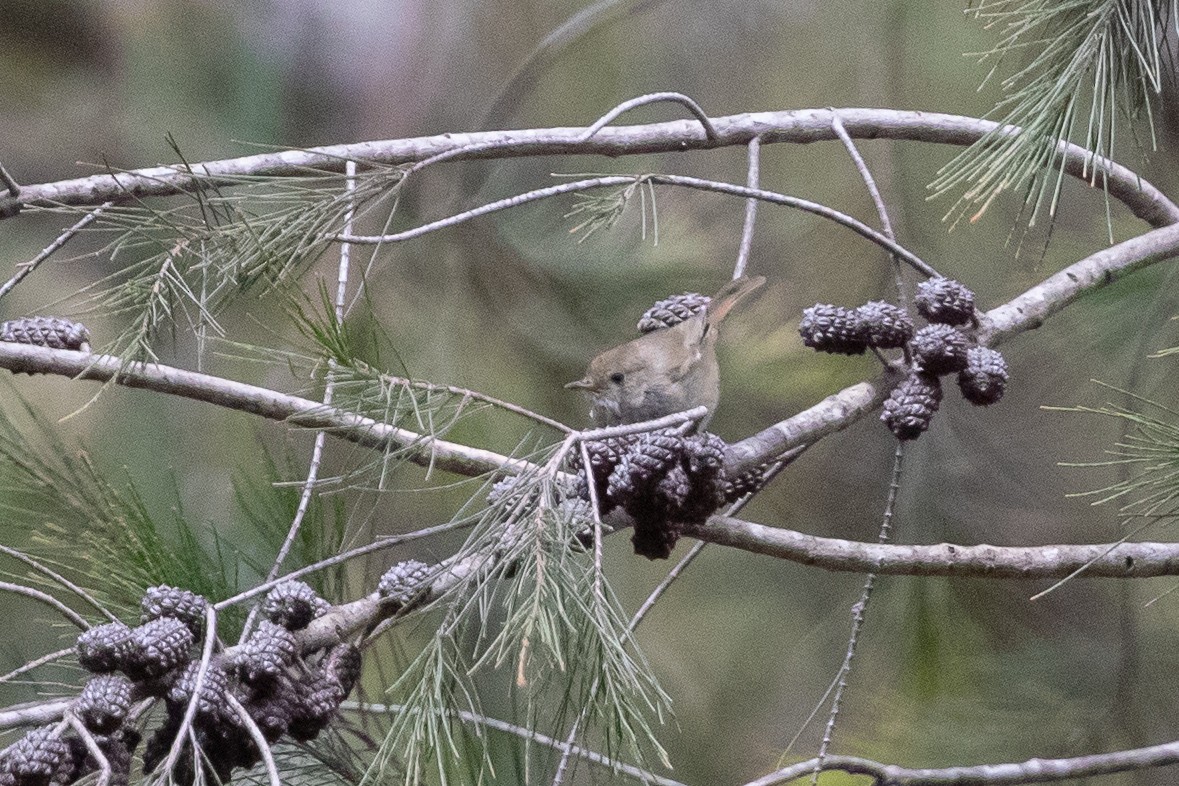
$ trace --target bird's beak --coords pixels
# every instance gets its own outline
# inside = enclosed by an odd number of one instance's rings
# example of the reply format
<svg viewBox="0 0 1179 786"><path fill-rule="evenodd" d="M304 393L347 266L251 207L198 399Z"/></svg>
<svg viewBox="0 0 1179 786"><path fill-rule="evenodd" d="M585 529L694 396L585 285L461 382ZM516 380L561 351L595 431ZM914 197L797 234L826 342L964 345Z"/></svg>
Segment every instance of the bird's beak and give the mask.
<svg viewBox="0 0 1179 786"><path fill-rule="evenodd" d="M592 382L588 377L568 383L564 387L565 389L572 390L590 390L593 386Z"/></svg>

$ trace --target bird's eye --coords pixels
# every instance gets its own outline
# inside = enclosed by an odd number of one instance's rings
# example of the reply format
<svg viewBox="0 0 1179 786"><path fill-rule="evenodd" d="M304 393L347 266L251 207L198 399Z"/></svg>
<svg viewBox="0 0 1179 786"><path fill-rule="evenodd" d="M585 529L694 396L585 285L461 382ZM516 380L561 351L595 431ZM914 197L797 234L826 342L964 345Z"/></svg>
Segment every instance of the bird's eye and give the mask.
<svg viewBox="0 0 1179 786"><path fill-rule="evenodd" d="M624 374L621 372L614 372L609 377L610 381L615 384L621 384L624 380Z"/></svg>

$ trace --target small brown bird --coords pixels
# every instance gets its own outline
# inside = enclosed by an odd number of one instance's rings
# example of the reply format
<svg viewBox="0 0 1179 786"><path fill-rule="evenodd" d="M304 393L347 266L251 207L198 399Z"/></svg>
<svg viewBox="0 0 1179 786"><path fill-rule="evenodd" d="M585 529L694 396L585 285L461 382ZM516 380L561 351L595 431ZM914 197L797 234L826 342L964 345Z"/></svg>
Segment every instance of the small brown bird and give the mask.
<svg viewBox="0 0 1179 786"><path fill-rule="evenodd" d="M565 388L584 390L591 401L591 417L597 426L608 426L645 421L704 405L710 411L698 427L705 429L719 401L719 372L715 349L718 325L739 301L764 283L764 276L753 276L732 280L714 296L704 310L673 327L657 330L601 353L592 360L584 378L567 384Z"/></svg>

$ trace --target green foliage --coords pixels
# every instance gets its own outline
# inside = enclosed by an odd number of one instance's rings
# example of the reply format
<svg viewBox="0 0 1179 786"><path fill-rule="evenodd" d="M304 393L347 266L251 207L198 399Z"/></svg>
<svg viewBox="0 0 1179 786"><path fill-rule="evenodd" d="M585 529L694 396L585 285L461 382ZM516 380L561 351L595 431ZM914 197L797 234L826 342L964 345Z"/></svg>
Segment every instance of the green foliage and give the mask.
<svg viewBox="0 0 1179 786"><path fill-rule="evenodd" d="M262 464L261 471L239 471L234 480L234 498L243 520L258 537L250 539L259 542L265 553L248 556L244 548L239 548L237 558L249 562L259 579L266 574L277 550L286 538L297 511L303 491L303 484L291 482L290 478L305 470L296 470L291 459L280 466L274 456L259 447L261 462L251 462L252 467ZM292 569L318 562L338 553L344 540L347 517L343 507L345 501L338 497L327 500L319 494L312 494L297 537L287 558L286 567ZM329 598L342 598L343 566L312 573L301 579L314 587L320 595Z"/></svg>
<svg viewBox="0 0 1179 786"><path fill-rule="evenodd" d="M1056 161L1059 140L1074 141L1091 151L1085 164L1094 185L1102 182L1118 141L1119 117L1133 124L1145 115L1153 148L1154 132L1151 102L1161 90L1166 58L1164 48L1168 27L1179 31L1179 0L1135 2L1128 0L980 0L973 13L1002 32L1000 40L982 59L995 61L988 80L1006 57L1027 53L1029 61L1000 83L1006 95L989 114L999 121L998 128L955 157L930 186L937 195L965 188L951 213L959 216L973 206L980 217L998 195L1013 188L1026 188L1024 210L1029 210L1032 223L1048 197L1050 216L1055 214L1063 180L1063 160ZM1023 129L1016 135L1004 130L1008 124Z"/></svg>
<svg viewBox="0 0 1179 786"><path fill-rule="evenodd" d="M613 227L622 216L634 196L638 194L641 202L642 232L643 240L647 237L648 208L650 209L652 230L654 242L658 245L658 215L654 186L646 176L636 176L634 182L604 195L581 192L575 194L576 204L565 214L564 218L578 218L580 222L569 229L569 234L581 234L577 242L582 243L597 231Z"/></svg>
<svg viewBox="0 0 1179 786"><path fill-rule="evenodd" d="M0 509L10 516L11 532L23 531L30 540L30 551L61 568L117 608L134 609L146 587L163 583L183 587L216 600L232 593L234 563L220 558L215 532L212 549L204 547L201 532L186 520L178 501L166 522L151 513L132 482L117 487L96 467L85 450L69 447L56 429L14 394L9 400L22 403L30 425L21 430L0 410Z"/></svg>
<svg viewBox="0 0 1179 786"><path fill-rule="evenodd" d="M104 349L129 361L156 359L155 339L182 326L200 336L224 334L217 318L228 305L246 293L291 292L298 283L299 274L328 248L350 210L362 214L397 192L402 176L402 168L367 163L350 190L342 174L310 171L301 177L206 176L184 165L196 186L179 203L157 204L142 201L110 207L93 225L116 235L99 253L120 264L117 271L83 288L74 298L76 309L124 318L125 326Z"/></svg>
<svg viewBox="0 0 1179 786"><path fill-rule="evenodd" d="M660 759L665 755L656 741L652 719L661 720L668 701L633 640L626 617L591 555L570 546L589 524L567 504L559 473L562 455L559 450L544 458L541 469L518 477L510 493L499 495L486 509L462 548L446 564L457 576L455 587L437 604L445 611L432 639L388 691L399 707L367 778L374 782L388 782L397 763L405 783L424 783L428 771L438 783L481 783L493 774L482 742L473 753L456 715L460 710L480 714L477 677L507 670L530 727L551 727L560 738L576 723L581 738L590 733L603 739L607 756L619 749L642 761L654 751ZM455 781L454 761L479 762L476 782L469 772Z"/></svg>
<svg viewBox="0 0 1179 786"><path fill-rule="evenodd" d="M112 483L84 449L66 444L55 427L14 394L8 400L22 404L27 425L18 427L8 413L0 409L0 510L6 514L11 536L20 533L28 540L27 551L71 578L124 615L136 609L145 588L161 583L186 588L216 601L235 594L264 575L293 518L300 490L284 484L274 461L268 459L260 475L242 475L234 485L246 530L237 534L244 542L261 543L264 552L251 559L250 550L226 539L216 527L199 525L187 519L175 485L169 490L174 498L165 517L150 509L130 478L121 484ZM304 565L337 552L342 536L337 525L328 526L322 504L312 502L291 559ZM232 629L245 614L233 607L222 614L223 632ZM340 580L336 574L307 577L326 591ZM29 581L44 581L31 574ZM338 509L334 521L341 521Z"/></svg>
<svg viewBox="0 0 1179 786"><path fill-rule="evenodd" d="M1099 505L1116 501L1121 503L1119 512L1128 519L1142 519L1145 525L1163 519L1173 519L1179 516L1179 412L1156 402L1107 386L1128 396L1141 407L1141 411L1112 404L1096 407L1079 406L1047 409L1100 415L1115 418L1123 422L1127 432L1107 453L1115 457L1106 461L1062 464L1074 467L1121 467L1130 471L1130 476L1104 487L1072 496L1097 497L1092 504ZM1161 414L1153 416L1146 413L1151 409Z"/></svg>

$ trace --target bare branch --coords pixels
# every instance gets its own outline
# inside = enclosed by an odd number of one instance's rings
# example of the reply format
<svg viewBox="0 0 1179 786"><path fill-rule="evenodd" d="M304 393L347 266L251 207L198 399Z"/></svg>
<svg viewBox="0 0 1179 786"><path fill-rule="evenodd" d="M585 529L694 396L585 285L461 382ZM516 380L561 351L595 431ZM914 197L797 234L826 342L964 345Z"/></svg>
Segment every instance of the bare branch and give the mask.
<svg viewBox="0 0 1179 786"><path fill-rule="evenodd" d="M733 279L739 278L745 274L750 255L759 202L756 198L748 197L746 201L742 235L737 258L734 268ZM753 137L747 147L747 175L746 186L750 189L760 189L760 137Z"/></svg>
<svg viewBox="0 0 1179 786"><path fill-rule="evenodd" d="M633 186L639 183L679 186L763 201L797 209L834 221L889 251L926 276L936 276L938 272L914 253L855 218L833 208L809 200L769 191L687 176L660 174L616 175L595 177L538 189L491 202L469 210L396 233L369 236L339 235L332 238L342 242L375 245L405 241L457 225L481 216L559 195L613 186Z"/></svg>
<svg viewBox="0 0 1179 786"><path fill-rule="evenodd" d="M155 363L126 364L117 357L54 349L10 342L0 342L0 366L17 372L57 374L72 378L103 382L114 381L123 386L145 389L205 402L305 428L326 430L334 436L382 451L402 449L407 459L422 466L433 467L471 476L492 472L518 473L533 468L528 462L416 433L303 398L277 392L269 389Z"/></svg>
<svg viewBox="0 0 1179 786"><path fill-rule="evenodd" d="M823 761L822 769L869 776L882 786L1016 786L1020 784L1045 783L1179 764L1179 740L1149 747L1062 759L1031 759L1023 762L941 768L912 769L851 756L832 756ZM745 786L779 786L813 772L817 759L813 759L792 765L745 784Z"/></svg>
<svg viewBox="0 0 1179 786"><path fill-rule="evenodd" d="M199 173L205 184L234 185L231 181L242 176L305 176L308 168L342 172L346 159L394 164L413 163L456 148L468 148L455 159L478 159L579 154L595 154L613 157L656 152L677 152L747 144L760 135L764 144L783 143L804 144L837 139L830 109L805 109L792 111L749 113L713 118L717 139L708 139L695 119L604 128L586 143L577 141L587 128L557 128L450 134L282 151L184 166L160 167L26 186L20 191L18 206L98 205L106 201L181 193L196 188ZM995 122L947 114L862 108L835 109L850 137L861 139L890 139L967 146L1000 127ZM1124 203L1132 213L1156 228L1179 221L1179 208L1155 187L1132 171L1114 162L1098 161L1107 174L1110 196ZM1061 144L1059 154L1066 157L1064 172L1087 183L1086 163L1093 164L1092 154L1075 144ZM1005 134L1019 133L1011 127Z"/></svg>
<svg viewBox="0 0 1179 786"><path fill-rule="evenodd" d="M1089 577L1135 579L1179 575L1179 543L1150 542L1110 544L1011 546L939 544L933 545L892 545L820 537L778 527L770 527L734 518L715 516L705 524L686 527L683 534L702 540L832 571L897 575L1036 580L1060 578L1089 563L1082 576Z"/></svg>

